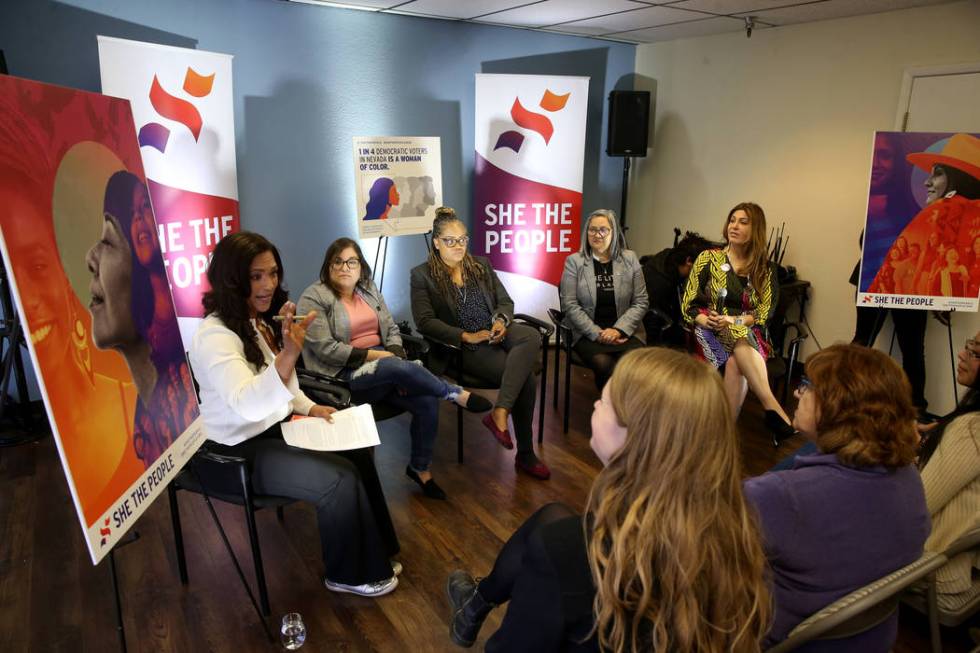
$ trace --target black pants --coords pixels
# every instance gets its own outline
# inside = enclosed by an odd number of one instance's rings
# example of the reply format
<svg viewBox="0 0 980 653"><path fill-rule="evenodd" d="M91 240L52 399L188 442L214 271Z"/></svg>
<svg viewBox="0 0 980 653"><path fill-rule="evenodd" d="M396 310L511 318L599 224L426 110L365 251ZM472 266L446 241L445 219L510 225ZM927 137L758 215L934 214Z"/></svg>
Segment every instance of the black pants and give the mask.
<svg viewBox="0 0 980 653"><path fill-rule="evenodd" d="M643 347L643 343L633 335L624 344L606 344L590 340L586 337L581 337L574 346L574 350L582 359L585 364L593 370L596 387L601 392L604 386L611 376L617 362L624 354L633 349Z"/></svg>
<svg viewBox="0 0 980 653"><path fill-rule="evenodd" d="M533 423L537 384L534 369L540 356L541 338L537 330L522 324L511 324L503 341L496 345L481 343L474 349L462 349L463 366L467 373L491 384L499 384L497 406L510 410L513 420L518 453L533 452Z"/></svg>
<svg viewBox="0 0 980 653"><path fill-rule="evenodd" d="M926 376L924 352L924 339L929 312L923 310L891 309L869 307L857 307L856 327L852 343L871 347L890 312L902 356L902 365L912 387L912 402L918 408L923 410L928 406L924 395Z"/></svg>
<svg viewBox="0 0 980 653"><path fill-rule="evenodd" d="M521 570L523 560L531 539L542 527L559 520L578 514L564 503L550 503L539 509L518 528L504 545L498 555L491 572L478 583L478 591L486 601L499 605L510 600L514 586Z"/></svg>
<svg viewBox="0 0 980 653"><path fill-rule="evenodd" d="M250 464L253 490L258 493L287 497L309 502L315 505L326 578L335 582L356 585L387 579L393 575L390 558L399 551L399 545L388 510L371 451L364 449L333 453L314 451L291 447L282 439L281 424L276 424L259 435L233 446L209 443L211 450L220 454L244 457Z"/></svg>

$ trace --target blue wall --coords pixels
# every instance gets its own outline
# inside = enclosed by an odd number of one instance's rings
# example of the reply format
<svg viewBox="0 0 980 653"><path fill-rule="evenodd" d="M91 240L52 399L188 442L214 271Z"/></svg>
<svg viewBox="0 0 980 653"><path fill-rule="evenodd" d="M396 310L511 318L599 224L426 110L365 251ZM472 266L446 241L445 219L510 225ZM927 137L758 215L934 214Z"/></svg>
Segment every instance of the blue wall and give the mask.
<svg viewBox="0 0 980 653"><path fill-rule="evenodd" d="M356 235L351 137L358 135L431 135L442 137L444 203L469 213L473 156L474 73L584 74L591 77L583 209L620 206L622 161L604 156L606 95L614 88L631 88L635 47L590 39L471 24L312 6L275 0L76 0L68 3L45 0L5 0L0 7L0 49L4 49L11 74L88 90L100 90L96 34L233 54L239 188L243 228L267 234L281 249L293 297L316 277L326 244L341 235ZM407 270L422 260L426 252L422 237L392 239L384 291L395 317L409 318ZM364 255L373 259L373 239Z"/></svg>

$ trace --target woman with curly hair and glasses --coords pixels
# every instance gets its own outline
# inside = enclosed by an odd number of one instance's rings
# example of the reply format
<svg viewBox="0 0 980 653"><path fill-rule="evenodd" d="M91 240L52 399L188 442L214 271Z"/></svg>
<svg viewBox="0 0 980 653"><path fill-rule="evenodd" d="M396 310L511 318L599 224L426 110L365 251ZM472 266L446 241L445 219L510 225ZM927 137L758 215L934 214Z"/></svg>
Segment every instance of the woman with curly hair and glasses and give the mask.
<svg viewBox="0 0 980 653"><path fill-rule="evenodd" d="M411 292L412 314L420 333L439 341L461 347L463 366L470 373L500 388L495 406L483 419L483 424L503 447L511 450L514 446L508 426L508 418L512 417L517 442L516 469L540 480L550 479L550 470L534 453L532 427L537 385L535 370L540 353L541 341L539 333L530 327L514 322L514 303L486 258L472 256L467 249L469 239L466 227L451 207L439 207L432 228L432 248L428 260L411 270ZM447 362L438 348L429 356L434 373L441 373Z"/></svg>
<svg viewBox="0 0 980 653"><path fill-rule="evenodd" d="M486 643L487 652L618 651L757 652L769 624L770 596L765 577L765 557L755 521L742 496L735 424L726 404L722 380L711 367L683 353L661 348L631 350L620 360L593 411L591 447L604 466L592 485L584 518L562 504L550 504L539 510L512 535L497 557L490 575L478 582L464 571L452 572L447 585L453 611L449 636L459 646L472 646L487 615L497 605L510 602L501 627Z"/></svg>
<svg viewBox="0 0 980 653"><path fill-rule="evenodd" d="M882 352L862 346L838 344L816 353L805 363L806 378L797 391L799 402L793 425L816 444L818 453L798 456L792 469L773 472L745 481L745 495L758 511L773 580L776 618L767 639L767 647L783 640L798 623L847 594L920 558L930 525L922 483L914 464L918 439L909 383L898 364ZM861 651L887 651L896 639L897 614L880 625L853 637L809 644L806 650Z"/></svg>

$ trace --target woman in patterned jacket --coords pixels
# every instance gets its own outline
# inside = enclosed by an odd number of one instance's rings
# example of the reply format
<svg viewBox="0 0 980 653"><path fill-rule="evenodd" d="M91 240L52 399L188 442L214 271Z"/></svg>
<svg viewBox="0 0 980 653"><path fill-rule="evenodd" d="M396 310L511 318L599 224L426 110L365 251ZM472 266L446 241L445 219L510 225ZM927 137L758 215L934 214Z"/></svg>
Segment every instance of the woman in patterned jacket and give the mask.
<svg viewBox="0 0 980 653"><path fill-rule="evenodd" d="M774 434L773 443L794 433L789 419L769 387L765 361L772 355L772 346L765 334L766 325L777 304L778 284L774 267L768 260L766 242L766 223L763 208L753 203L740 203L729 212L723 231L726 245L723 249L706 250L697 258L693 266L682 301L682 312L686 321L692 324L698 352L705 360L724 371L725 386L733 415L738 416L748 384L764 406L766 424Z"/></svg>

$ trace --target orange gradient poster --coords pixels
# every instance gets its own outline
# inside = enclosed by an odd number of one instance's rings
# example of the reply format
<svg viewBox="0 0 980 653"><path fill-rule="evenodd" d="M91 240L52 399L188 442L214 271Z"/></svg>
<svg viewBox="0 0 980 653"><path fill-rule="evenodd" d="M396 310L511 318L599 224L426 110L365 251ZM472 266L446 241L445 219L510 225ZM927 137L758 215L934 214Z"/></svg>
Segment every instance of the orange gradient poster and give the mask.
<svg viewBox="0 0 980 653"><path fill-rule="evenodd" d="M129 102L96 94L0 75L0 245L51 425L93 563L97 563L169 483L203 439L193 385L183 349L132 118Z"/></svg>

